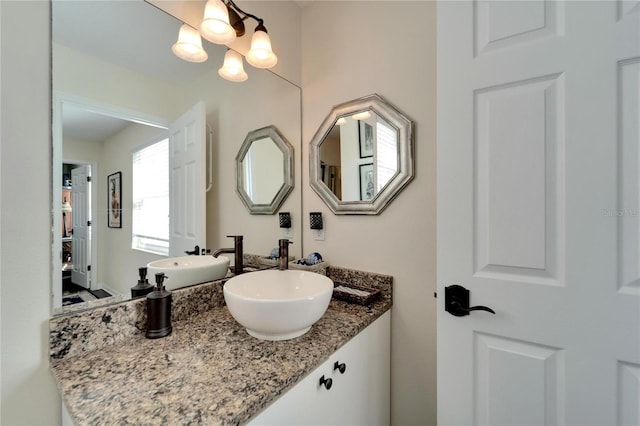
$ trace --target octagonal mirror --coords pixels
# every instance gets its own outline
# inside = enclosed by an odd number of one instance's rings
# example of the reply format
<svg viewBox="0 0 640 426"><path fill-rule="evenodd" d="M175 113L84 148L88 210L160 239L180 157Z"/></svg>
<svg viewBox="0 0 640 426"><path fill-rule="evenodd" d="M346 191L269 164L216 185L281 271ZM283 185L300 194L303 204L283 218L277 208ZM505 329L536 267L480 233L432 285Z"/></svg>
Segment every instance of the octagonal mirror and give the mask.
<svg viewBox="0 0 640 426"><path fill-rule="evenodd" d="M413 148L414 144L414 123L396 108L378 95L374 94L335 106L323 122L310 143L310 184L315 191L335 214L379 214L413 178L414 174Z"/></svg>
<svg viewBox="0 0 640 426"><path fill-rule="evenodd" d="M236 157L237 192L251 214L275 214L293 188L293 147L281 134L275 126L268 126L248 133Z"/></svg>

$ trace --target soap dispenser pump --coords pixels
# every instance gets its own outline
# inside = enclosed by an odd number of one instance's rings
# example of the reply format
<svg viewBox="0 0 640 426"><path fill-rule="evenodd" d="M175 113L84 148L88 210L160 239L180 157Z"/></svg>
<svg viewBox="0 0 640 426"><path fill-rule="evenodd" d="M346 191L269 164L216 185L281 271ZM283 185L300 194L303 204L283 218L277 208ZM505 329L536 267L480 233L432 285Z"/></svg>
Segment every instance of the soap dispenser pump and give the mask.
<svg viewBox="0 0 640 426"><path fill-rule="evenodd" d="M132 299L145 296L153 290L153 285L151 285L146 277L147 275L147 267L139 267L139 278L136 286L131 288L131 295Z"/></svg>
<svg viewBox="0 0 640 426"><path fill-rule="evenodd" d="M171 316L172 293L164 288L164 279L166 278L164 273L155 274L156 285L152 292L147 295L147 322L146 337L151 339L164 337L172 333Z"/></svg>

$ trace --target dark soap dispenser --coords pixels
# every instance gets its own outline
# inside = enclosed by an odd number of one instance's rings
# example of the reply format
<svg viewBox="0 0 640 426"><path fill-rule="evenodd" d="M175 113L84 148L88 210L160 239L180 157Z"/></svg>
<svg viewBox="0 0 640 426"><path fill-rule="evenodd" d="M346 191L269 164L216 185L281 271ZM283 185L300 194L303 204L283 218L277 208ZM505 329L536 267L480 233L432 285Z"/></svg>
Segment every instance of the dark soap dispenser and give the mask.
<svg viewBox="0 0 640 426"><path fill-rule="evenodd" d="M146 277L147 275L147 267L139 267L139 277L138 282L135 286L131 288L131 297L136 298L145 296L149 293L155 288L151 285Z"/></svg>
<svg viewBox="0 0 640 426"><path fill-rule="evenodd" d="M147 295L147 324L146 337L151 339L164 337L168 335L172 332L171 319L171 315L172 293L164 288L165 273L157 273L155 275L156 285L152 292Z"/></svg>

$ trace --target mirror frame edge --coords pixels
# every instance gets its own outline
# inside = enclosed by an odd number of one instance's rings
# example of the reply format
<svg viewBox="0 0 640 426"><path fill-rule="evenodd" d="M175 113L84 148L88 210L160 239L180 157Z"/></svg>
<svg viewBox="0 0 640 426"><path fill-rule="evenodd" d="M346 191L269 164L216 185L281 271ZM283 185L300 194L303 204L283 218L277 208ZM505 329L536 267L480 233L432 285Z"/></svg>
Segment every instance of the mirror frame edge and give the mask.
<svg viewBox="0 0 640 426"><path fill-rule="evenodd" d="M354 100L335 105L319 127L309 144L309 172L310 186L335 215L379 215L413 179L415 174L414 154L415 144L415 125L413 121L391 104L379 95L374 93ZM375 197L372 201L342 201L322 182L319 175L320 163L320 146L335 124L336 120L340 117L351 115L366 110L371 110L390 123L398 130L399 153L399 171Z"/></svg>
<svg viewBox="0 0 640 426"><path fill-rule="evenodd" d="M294 178L294 148L273 124L265 127L251 131L247 135L236 156L236 191L243 203L247 208L250 214L255 215L273 215L278 211L288 196L293 190L295 185ZM269 137L283 153L283 166L284 182L277 193L269 204L258 204L254 203L244 189L245 178L242 168L242 161L249 150L253 141Z"/></svg>

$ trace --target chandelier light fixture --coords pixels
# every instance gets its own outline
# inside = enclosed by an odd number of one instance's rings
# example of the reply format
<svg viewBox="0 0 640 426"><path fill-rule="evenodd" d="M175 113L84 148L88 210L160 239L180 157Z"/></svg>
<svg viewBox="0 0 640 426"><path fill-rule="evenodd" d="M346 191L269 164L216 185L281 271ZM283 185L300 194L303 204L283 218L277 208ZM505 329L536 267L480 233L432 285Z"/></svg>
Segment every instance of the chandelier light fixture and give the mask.
<svg viewBox="0 0 640 426"><path fill-rule="evenodd" d="M174 54L184 60L192 62L203 62L207 60L207 55L202 46L201 37L215 44L230 44L238 37L242 37L245 33L245 26L244 21L250 18L257 22L251 42L251 47L246 57L248 63L257 68L271 68L277 64L278 59L272 49L269 35L262 19L241 9L231 0L208 0L205 6L204 15L199 27L199 31L186 24L182 25L177 42L171 47ZM218 72L221 77L230 81L239 82L247 80L247 75L244 70L242 54L230 49L225 54L224 63Z"/></svg>

